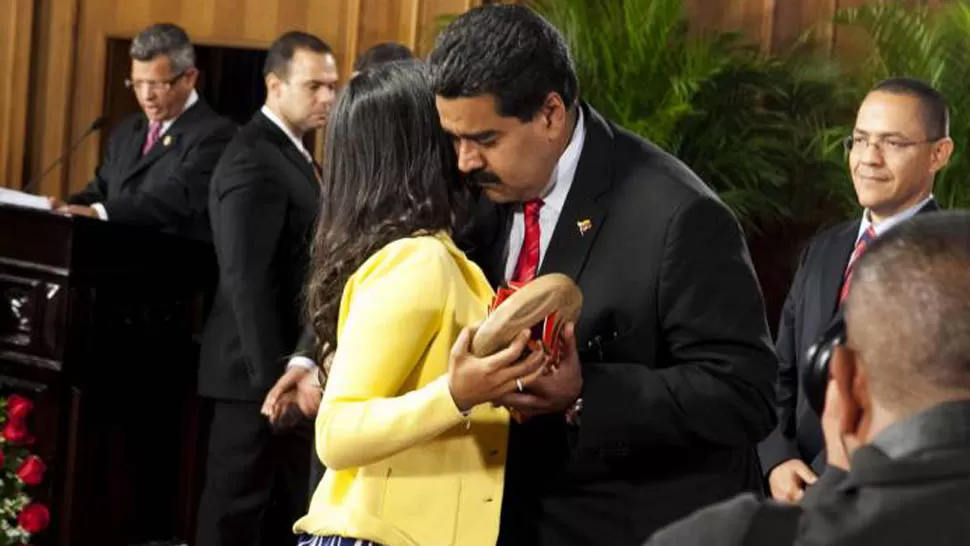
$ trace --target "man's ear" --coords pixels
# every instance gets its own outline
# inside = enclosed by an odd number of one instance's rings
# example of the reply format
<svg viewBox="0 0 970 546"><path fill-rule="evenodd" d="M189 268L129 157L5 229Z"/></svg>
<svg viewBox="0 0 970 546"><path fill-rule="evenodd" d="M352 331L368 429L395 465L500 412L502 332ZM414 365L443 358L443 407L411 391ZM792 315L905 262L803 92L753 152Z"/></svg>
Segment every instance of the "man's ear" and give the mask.
<svg viewBox="0 0 970 546"><path fill-rule="evenodd" d="M857 383L859 371L857 354L849 348L842 346L837 346L834 351L830 364L830 375L835 383L840 400L840 405L838 418L839 422L839 432L844 436L855 436L859 430L863 413L863 404L859 397Z"/></svg>
<svg viewBox="0 0 970 546"><path fill-rule="evenodd" d="M282 83L282 80L274 73L271 72L265 76L265 83L267 90L268 95L275 96L278 90Z"/></svg>
<svg viewBox="0 0 970 546"><path fill-rule="evenodd" d="M954 149L954 143L950 137L946 137L935 143L932 149L932 157L931 170L933 174L935 174L944 168L948 163Z"/></svg>
<svg viewBox="0 0 970 546"><path fill-rule="evenodd" d="M564 130L568 130L567 126L567 118L568 110L560 95L555 92L549 92L546 97L540 110L540 116L542 116L543 127L552 135Z"/></svg>

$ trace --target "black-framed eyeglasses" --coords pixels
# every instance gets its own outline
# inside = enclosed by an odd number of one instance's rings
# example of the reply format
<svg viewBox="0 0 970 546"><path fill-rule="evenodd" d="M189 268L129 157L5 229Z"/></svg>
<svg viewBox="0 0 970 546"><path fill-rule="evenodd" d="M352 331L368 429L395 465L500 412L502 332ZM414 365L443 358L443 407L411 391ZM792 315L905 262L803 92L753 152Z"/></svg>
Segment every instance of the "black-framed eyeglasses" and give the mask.
<svg viewBox="0 0 970 546"><path fill-rule="evenodd" d="M881 138L871 140L867 137L856 135L851 135L843 138L843 144L844 148L847 153L857 149L860 151L865 151L871 146L875 146L880 153L889 153L901 151L910 147L922 144L935 143L944 137L933 138L924 140L906 140L895 137Z"/></svg>
<svg viewBox="0 0 970 546"><path fill-rule="evenodd" d="M183 72L167 80L162 81L144 80L133 80L130 78L126 78L124 82L125 87L130 90L136 91L141 87L145 87L148 91L163 92L168 92L176 82L184 76L187 72Z"/></svg>

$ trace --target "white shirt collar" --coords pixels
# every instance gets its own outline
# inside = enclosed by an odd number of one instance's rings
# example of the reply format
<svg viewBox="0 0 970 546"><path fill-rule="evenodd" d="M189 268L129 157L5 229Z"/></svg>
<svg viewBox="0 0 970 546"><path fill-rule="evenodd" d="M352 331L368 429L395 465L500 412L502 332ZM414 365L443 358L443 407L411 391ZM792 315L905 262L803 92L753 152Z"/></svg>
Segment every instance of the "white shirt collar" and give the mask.
<svg viewBox="0 0 970 546"><path fill-rule="evenodd" d="M308 161L312 162L312 156L305 147L301 139L294 134L288 127L269 107L264 104L261 109L261 113L265 116L283 131L291 141Z"/></svg>
<svg viewBox="0 0 970 546"><path fill-rule="evenodd" d="M874 225L870 219L870 212L867 208L863 214L856 240L858 241L864 232L872 225L877 238L893 227L914 216L929 202L935 197L931 194L921 201L901 212Z"/></svg>
<svg viewBox="0 0 970 546"><path fill-rule="evenodd" d="M198 102L199 98L197 91L193 88L180 113L176 116L168 120L162 122L162 123L159 135L163 134L171 127L181 114L182 114Z"/></svg>
<svg viewBox="0 0 970 546"><path fill-rule="evenodd" d="M570 142L560 157L555 168L551 174L549 182L542 195L543 203L543 208L549 208L555 211L557 216L562 210L570 188L574 180L586 134L582 108L577 105L577 121Z"/></svg>

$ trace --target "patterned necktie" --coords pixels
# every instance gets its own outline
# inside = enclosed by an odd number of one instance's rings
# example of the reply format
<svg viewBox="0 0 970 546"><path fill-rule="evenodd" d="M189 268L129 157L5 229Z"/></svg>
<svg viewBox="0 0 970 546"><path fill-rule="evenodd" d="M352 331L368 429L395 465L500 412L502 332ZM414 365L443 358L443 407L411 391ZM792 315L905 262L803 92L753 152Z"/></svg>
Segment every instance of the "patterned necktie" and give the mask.
<svg viewBox="0 0 970 546"><path fill-rule="evenodd" d="M848 295L853 271L855 264L864 252L868 246L875 238L876 234L872 225L870 225L857 242L845 270L842 287L840 294L839 305L843 305Z"/></svg>
<svg viewBox="0 0 970 546"><path fill-rule="evenodd" d="M152 121L149 125L149 129L142 150L142 155L147 154L159 139L162 123L157 121Z"/></svg>
<svg viewBox="0 0 970 546"><path fill-rule="evenodd" d="M539 264L541 235L539 222L540 210L543 204L542 199L536 199L525 203L524 208L525 232L523 244L518 257L512 280L517 283L526 283L535 278Z"/></svg>

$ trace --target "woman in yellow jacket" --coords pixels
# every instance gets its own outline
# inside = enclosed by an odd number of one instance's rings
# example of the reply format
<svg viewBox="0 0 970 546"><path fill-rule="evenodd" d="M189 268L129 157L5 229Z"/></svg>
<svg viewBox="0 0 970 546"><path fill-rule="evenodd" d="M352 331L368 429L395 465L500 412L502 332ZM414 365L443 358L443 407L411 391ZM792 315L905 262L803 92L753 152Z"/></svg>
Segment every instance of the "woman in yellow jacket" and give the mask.
<svg viewBox="0 0 970 546"><path fill-rule="evenodd" d="M351 79L329 120L320 219L313 243L313 270L307 296L311 317L324 353L317 360L323 363L332 347L336 349L315 426L317 453L328 469L312 498L309 513L294 525L302 544L317 546L378 544L388 546L493 546L498 538L509 416L506 410L487 403L516 389L516 380L526 381L540 371L544 357L536 352L519 361L529 333L524 332L510 347L485 359L474 358L468 351L472 325L484 319L493 292L482 271L456 248L450 234L467 223L469 196L458 172L452 143L439 124L429 80L421 63L384 64Z"/></svg>

